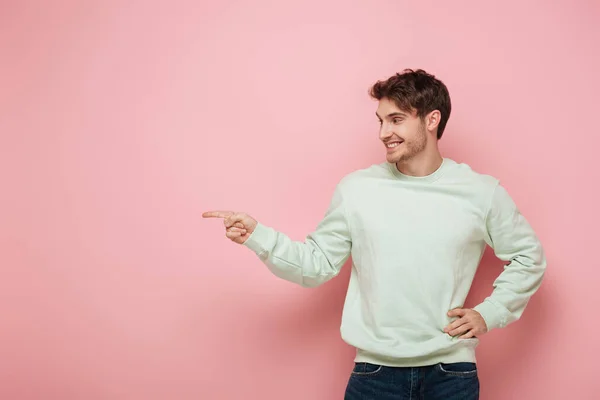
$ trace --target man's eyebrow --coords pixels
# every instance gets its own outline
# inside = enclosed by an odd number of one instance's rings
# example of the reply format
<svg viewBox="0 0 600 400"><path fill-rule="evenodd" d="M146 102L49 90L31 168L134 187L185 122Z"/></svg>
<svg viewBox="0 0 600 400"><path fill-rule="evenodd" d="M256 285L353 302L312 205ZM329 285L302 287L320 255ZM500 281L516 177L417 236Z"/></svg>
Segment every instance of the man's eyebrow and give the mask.
<svg viewBox="0 0 600 400"><path fill-rule="evenodd" d="M405 113L399 112L394 112L389 114L385 117L387 118L399 116L405 117L406 115ZM376 113L378 112L375 112L376 116L380 119L382 118Z"/></svg>

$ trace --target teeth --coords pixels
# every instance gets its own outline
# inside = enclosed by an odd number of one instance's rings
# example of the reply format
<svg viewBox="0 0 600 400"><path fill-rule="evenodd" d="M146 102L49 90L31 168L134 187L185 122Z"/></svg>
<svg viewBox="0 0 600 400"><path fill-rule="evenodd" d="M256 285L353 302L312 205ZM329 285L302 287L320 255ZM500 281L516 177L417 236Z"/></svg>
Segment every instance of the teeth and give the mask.
<svg viewBox="0 0 600 400"><path fill-rule="evenodd" d="M392 148L397 146L401 143L399 142L395 142L387 144L388 149L389 148Z"/></svg>

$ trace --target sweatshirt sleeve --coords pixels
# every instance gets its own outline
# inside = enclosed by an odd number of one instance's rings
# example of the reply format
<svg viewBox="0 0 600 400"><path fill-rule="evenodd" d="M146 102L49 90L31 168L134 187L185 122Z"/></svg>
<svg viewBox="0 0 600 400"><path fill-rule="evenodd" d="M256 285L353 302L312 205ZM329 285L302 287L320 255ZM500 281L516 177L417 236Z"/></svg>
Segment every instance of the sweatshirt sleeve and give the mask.
<svg viewBox="0 0 600 400"><path fill-rule="evenodd" d="M323 219L319 223L314 231L307 235L305 241L293 241L287 235L259 222L253 232L244 243L247 248L251 249L276 276L304 287L316 287L338 275L342 267L350 255L351 247L351 238L346 217L344 200L338 183L335 189L332 199Z"/></svg>
<svg viewBox="0 0 600 400"><path fill-rule="evenodd" d="M505 188L497 183L486 219L486 241L494 251L495 255L500 259L507 262L502 273L494 281L492 294L481 303L473 308L483 316L489 330L504 327L520 318L530 298L539 289L546 267L546 261L543 249L539 240L529 223L520 212Z"/></svg>

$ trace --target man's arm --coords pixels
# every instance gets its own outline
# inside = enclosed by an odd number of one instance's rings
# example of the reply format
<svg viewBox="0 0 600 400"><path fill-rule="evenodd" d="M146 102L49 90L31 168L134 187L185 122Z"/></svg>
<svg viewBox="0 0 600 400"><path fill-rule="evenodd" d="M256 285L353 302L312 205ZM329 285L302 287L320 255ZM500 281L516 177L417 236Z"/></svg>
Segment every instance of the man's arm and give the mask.
<svg viewBox="0 0 600 400"><path fill-rule="evenodd" d="M546 269L546 259L541 243L529 223L521 213L505 188L498 184L495 189L489 210L486 219L486 227L487 231L486 240L498 258L507 262L502 273L498 276L493 285L494 289L491 295L472 309L480 313L486 323L488 331L495 328L504 327L520 318L530 298L539 288Z"/></svg>
<svg viewBox="0 0 600 400"><path fill-rule="evenodd" d="M260 223L245 213L219 212L206 212L203 217L224 217L229 238L237 243L242 244L257 254L266 266L277 276L305 287L315 287L329 280L338 275L342 267L350 255L351 247L351 238L346 216L344 200L338 184L335 189L332 199L325 215L314 231L309 234L304 241L293 241L285 234Z"/></svg>

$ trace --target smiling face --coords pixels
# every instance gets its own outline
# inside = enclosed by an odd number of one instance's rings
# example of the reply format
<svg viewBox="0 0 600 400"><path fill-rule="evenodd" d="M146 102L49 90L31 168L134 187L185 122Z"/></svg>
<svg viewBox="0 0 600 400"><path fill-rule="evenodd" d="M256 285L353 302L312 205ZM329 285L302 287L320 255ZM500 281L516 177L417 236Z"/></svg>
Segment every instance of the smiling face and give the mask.
<svg viewBox="0 0 600 400"><path fill-rule="evenodd" d="M376 114L380 122L380 126L379 137L386 148L386 157L388 162L393 163L406 162L426 150L429 138L424 121L416 115L416 111L410 112L405 111L398 108L395 103L387 98L382 98L377 109Z"/></svg>

